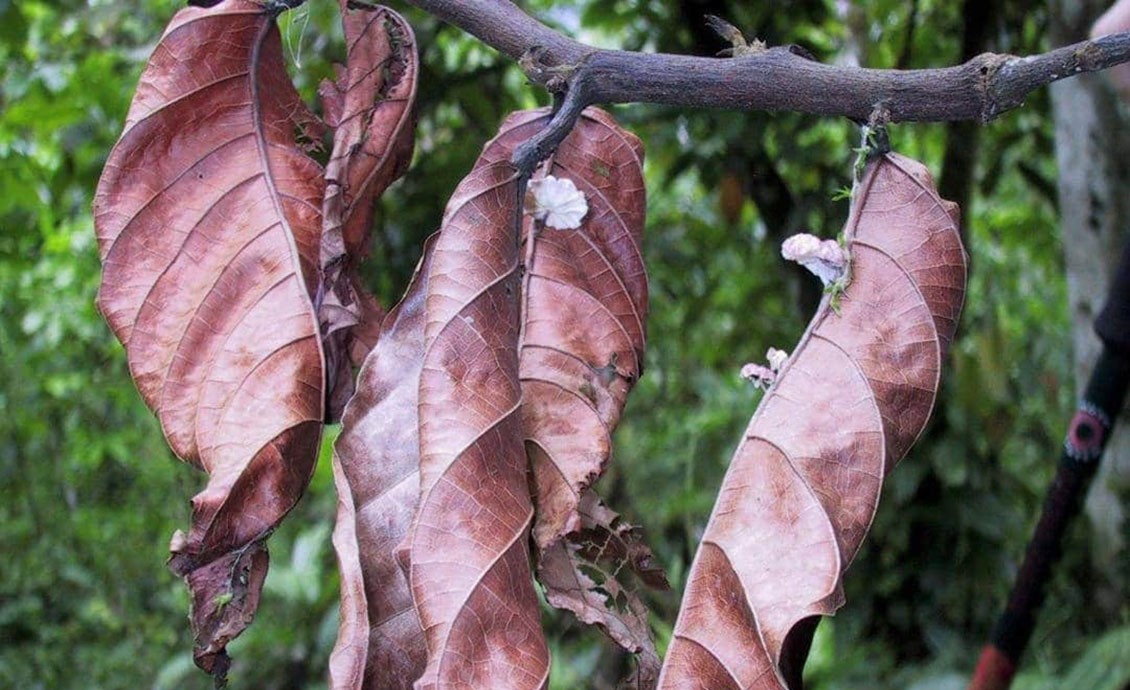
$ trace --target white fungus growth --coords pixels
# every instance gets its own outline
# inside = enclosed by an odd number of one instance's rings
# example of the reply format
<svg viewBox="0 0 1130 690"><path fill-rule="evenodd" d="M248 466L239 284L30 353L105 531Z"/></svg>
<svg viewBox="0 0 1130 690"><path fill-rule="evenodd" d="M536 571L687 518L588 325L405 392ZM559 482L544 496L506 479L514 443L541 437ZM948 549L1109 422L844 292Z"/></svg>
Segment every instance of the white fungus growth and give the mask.
<svg viewBox="0 0 1130 690"><path fill-rule="evenodd" d="M767 391L773 385L780 369L788 357L788 353L779 349L770 347L767 353L768 366L752 363L745 364L740 371L740 376L753 383L757 387Z"/></svg>
<svg viewBox="0 0 1130 690"><path fill-rule="evenodd" d="M822 240L814 235L803 233L789 237L782 243L781 254L785 259L797 262L821 279L822 283L827 286L837 281L843 276L847 260L846 251L834 240Z"/></svg>
<svg viewBox="0 0 1130 690"><path fill-rule="evenodd" d="M789 356L787 352L776 348L770 347L767 352L767 360L769 364L769 368L774 372L778 372L781 368Z"/></svg>
<svg viewBox="0 0 1130 690"><path fill-rule="evenodd" d="M776 377L776 373L771 369L762 365L751 363L747 363L740 369L740 376L754 384L757 387L766 390L772 385Z"/></svg>
<svg viewBox="0 0 1130 690"><path fill-rule="evenodd" d="M525 200L525 211L548 227L558 229L577 229L589 209L584 195L570 179L548 175L542 179L530 181Z"/></svg>

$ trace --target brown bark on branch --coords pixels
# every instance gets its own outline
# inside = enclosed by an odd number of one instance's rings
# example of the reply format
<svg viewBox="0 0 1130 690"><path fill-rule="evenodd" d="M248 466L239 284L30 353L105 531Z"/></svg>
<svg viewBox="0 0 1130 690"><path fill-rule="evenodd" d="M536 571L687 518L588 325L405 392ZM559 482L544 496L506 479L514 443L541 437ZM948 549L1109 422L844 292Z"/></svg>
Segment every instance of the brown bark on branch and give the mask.
<svg viewBox="0 0 1130 690"><path fill-rule="evenodd" d="M1053 81L1130 61L1130 33L1113 34L1027 57L985 53L957 66L917 70L884 70L830 66L801 57L788 47L775 47L753 55L731 58L715 58L596 49L562 35L526 14L509 0L407 0L414 5L462 29L515 60L537 54L537 66L527 70L532 79L556 91L567 87L567 100L557 123L514 156L521 169L530 159L553 148L586 105L639 102L695 107L793 111L866 120L880 107L889 112L889 121L988 121L1021 104L1028 93Z"/></svg>

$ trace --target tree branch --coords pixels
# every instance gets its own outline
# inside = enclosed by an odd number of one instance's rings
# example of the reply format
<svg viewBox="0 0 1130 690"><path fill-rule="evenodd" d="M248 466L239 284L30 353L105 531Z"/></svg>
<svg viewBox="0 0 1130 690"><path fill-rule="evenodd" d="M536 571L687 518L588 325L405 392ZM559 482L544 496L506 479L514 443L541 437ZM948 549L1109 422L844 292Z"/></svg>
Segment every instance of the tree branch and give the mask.
<svg viewBox="0 0 1130 690"><path fill-rule="evenodd" d="M812 60L797 46L777 47L728 59L596 49L564 36L530 16L508 0L406 0L438 18L460 28L521 63L528 76L554 93L567 95L548 127L516 150L512 162L525 175L566 136L581 111L589 105L607 103L644 103L745 110L788 111L852 118L863 123L881 108L888 122L988 121L1022 104L1027 93L1056 80L1130 61L1130 31L1085 41L1029 57L984 53L956 66L935 69L887 70L829 66Z"/></svg>
<svg viewBox="0 0 1130 690"><path fill-rule="evenodd" d="M1113 34L1028 57L986 53L954 67L917 70L882 70L831 66L805 59L788 47L776 47L757 54L733 58L715 58L596 49L562 35L523 12L509 0L407 0L414 5L466 31L515 60L536 50L545 67L575 66L568 81L570 90L580 87L584 92L579 99L586 104L642 102L695 107L730 108L744 110L782 110L866 120L880 103L890 111L891 121L988 121L1022 104L1025 96L1034 89L1060 79L1130 61L1130 33ZM543 69L532 78L544 84L554 78Z"/></svg>

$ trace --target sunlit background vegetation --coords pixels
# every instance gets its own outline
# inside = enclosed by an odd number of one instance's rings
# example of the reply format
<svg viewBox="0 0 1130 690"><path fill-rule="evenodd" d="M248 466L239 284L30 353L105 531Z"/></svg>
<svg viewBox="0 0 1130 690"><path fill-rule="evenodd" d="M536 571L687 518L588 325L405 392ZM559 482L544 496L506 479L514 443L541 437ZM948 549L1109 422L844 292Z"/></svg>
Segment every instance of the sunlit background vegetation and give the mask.
<svg viewBox="0 0 1130 690"><path fill-rule="evenodd" d="M211 681L192 667L186 588L163 567L170 533L188 523L188 498L203 485L203 476L174 459L129 379L123 352L93 308L99 272L89 204L100 169L119 132L142 63L179 3L168 0L0 0L0 622L0 688L207 688ZM965 199L964 226L973 263L969 297L933 424L889 481L869 539L847 576L847 607L820 626L808 668L811 689L962 689L1009 586L1051 475L1074 399L1070 331L1056 208L1053 133L1046 93L1037 91L1023 108L984 128L905 124L891 129L894 148L926 162L951 198ZM647 247L652 293L647 370L631 399L601 493L631 521L643 525L674 591L648 595L660 648L668 643L685 577L729 457L760 395L736 374L772 346L791 349L812 311L815 283L782 263L777 250L781 237L802 230L834 237L847 213L835 191L847 183L858 129L845 119L632 106L614 113L646 142L649 201ZM969 35L980 31L975 48L1024 54L1046 49L1045 3L996 0L987 32L970 25L970 2L868 2L849 12L832 0L795 2L531 0L523 6L594 45L711 55L725 46L701 24L702 12L718 14L771 44L800 43L826 62L856 58L871 68L939 66L964 60ZM411 10L422 51L419 136L413 168L383 199L368 280L387 305L397 298L413 268L422 238L436 228L447 197L508 111L548 102L513 64L459 31ZM272 566L257 622L233 647L233 688L324 688L326 663L336 635L337 573L329 538L335 504L327 454L337 430L331 430L309 494L271 540ZM1130 558L1111 574L1090 566L1091 533L1082 520L1072 533L1018 689L1121 690L1130 680L1130 604L1096 605L1095 589L1118 587L1130 571ZM561 613L545 610L554 659L553 688L611 688L623 662L602 637ZM301 90L310 97L342 49L333 0L313 0L283 20L284 42ZM952 161L962 150L973 154L971 168Z"/></svg>

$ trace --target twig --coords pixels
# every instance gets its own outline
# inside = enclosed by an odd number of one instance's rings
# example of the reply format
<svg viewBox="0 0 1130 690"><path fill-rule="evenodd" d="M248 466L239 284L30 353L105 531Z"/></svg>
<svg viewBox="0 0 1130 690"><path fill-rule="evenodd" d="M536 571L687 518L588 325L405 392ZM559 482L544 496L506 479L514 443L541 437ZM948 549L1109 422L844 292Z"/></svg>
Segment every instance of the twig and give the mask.
<svg viewBox="0 0 1130 690"><path fill-rule="evenodd" d="M587 87L588 81L584 79L575 79L564 94L555 94L555 108L549 123L537 133L516 147L511 158L511 162L523 177L528 179L539 163L551 154L570 132L585 108L591 101L586 101Z"/></svg>
<svg viewBox="0 0 1130 690"><path fill-rule="evenodd" d="M1034 89L1060 79L1130 61L1130 33L1114 34L1027 57L985 53L957 66L922 70L881 70L831 66L808 60L781 46L735 58L712 58L596 49L564 36L534 19L507 0L407 0L414 5L462 29L516 60L537 47L544 65L575 67L568 80L570 90L583 84L582 93L574 97L580 109L590 104L641 102L696 107L799 112L866 120L879 102L890 110L891 122L980 120L986 122L1023 103L1024 97Z"/></svg>

